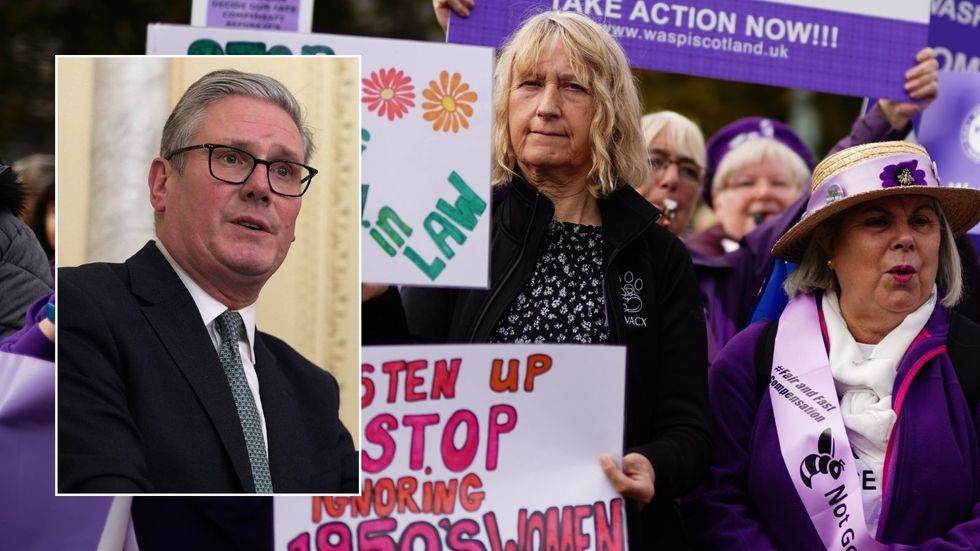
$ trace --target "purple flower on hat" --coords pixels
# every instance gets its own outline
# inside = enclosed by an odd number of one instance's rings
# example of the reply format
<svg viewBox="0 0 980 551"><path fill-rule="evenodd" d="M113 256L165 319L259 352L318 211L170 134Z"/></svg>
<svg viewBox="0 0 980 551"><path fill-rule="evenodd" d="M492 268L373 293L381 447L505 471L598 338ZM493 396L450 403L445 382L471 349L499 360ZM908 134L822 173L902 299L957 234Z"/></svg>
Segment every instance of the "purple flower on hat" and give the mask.
<svg viewBox="0 0 980 551"><path fill-rule="evenodd" d="M917 169L918 160L912 160L885 166L879 176L882 182L882 187L887 188L898 186L926 185L925 176L925 171Z"/></svg>

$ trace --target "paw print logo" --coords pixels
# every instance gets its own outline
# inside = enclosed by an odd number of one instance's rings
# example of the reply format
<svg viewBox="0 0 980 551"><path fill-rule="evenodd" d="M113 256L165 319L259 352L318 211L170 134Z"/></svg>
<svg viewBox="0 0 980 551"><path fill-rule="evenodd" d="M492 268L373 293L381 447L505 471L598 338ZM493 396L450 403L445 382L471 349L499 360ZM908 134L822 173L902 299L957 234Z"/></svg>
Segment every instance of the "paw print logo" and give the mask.
<svg viewBox="0 0 980 551"><path fill-rule="evenodd" d="M639 293L643 288L643 281L640 277L635 277L631 271L627 271L620 279L622 285L621 289L625 313L637 313L641 311L643 303Z"/></svg>

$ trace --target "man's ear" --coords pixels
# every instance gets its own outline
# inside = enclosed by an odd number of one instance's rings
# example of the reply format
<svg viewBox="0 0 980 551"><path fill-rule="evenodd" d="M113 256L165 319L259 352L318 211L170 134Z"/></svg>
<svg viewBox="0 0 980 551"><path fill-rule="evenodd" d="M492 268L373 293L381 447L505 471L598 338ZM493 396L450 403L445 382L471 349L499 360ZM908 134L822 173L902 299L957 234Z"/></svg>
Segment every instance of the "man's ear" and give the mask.
<svg viewBox="0 0 980 551"><path fill-rule="evenodd" d="M170 162L161 157L157 157L152 161L148 176L148 184L151 204L155 211L162 213L166 210L166 205L168 193L168 186L173 184L173 179L176 173L175 169Z"/></svg>

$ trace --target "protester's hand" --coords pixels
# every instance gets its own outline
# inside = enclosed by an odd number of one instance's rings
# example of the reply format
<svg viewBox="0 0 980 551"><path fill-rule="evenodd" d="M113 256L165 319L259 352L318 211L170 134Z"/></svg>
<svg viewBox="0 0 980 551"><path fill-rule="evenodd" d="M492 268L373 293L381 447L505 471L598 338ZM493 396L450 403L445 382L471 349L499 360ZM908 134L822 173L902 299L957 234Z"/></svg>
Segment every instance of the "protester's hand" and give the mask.
<svg viewBox="0 0 980 551"><path fill-rule="evenodd" d="M900 102L889 100L879 99L878 103L886 118L895 129L903 129L907 126L911 119L927 108L938 96L938 72L939 66L934 50L928 47L919 51L916 56L916 65L907 71L905 75L905 90L913 101L907 102Z"/></svg>
<svg viewBox="0 0 980 551"><path fill-rule="evenodd" d="M433 7L438 21L443 30L448 32L448 23L450 15L450 10L454 11L458 16L468 17L470 10L475 4L475 0L433 0Z"/></svg>
<svg viewBox="0 0 980 551"><path fill-rule="evenodd" d="M362 303L382 295L388 290L389 286L387 285L378 284L362 283L361 286L361 299Z"/></svg>
<svg viewBox="0 0 980 551"><path fill-rule="evenodd" d="M600 458L600 464L605 474L614 487L623 497L631 499L645 506L652 500L655 492L655 475L653 467L646 457L638 453L628 453L623 458L623 470L618 467L609 455L603 454Z"/></svg>
<svg viewBox="0 0 980 551"><path fill-rule="evenodd" d="M49 319L45 318L38 322L38 327L41 332L54 344L55 338L55 326Z"/></svg>

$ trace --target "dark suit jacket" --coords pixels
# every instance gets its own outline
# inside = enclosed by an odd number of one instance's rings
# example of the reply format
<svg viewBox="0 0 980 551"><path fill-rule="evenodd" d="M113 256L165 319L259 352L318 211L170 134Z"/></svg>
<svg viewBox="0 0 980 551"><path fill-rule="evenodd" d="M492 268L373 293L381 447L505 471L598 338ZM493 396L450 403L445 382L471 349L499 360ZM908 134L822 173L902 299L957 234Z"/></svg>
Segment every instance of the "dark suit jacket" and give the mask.
<svg viewBox="0 0 980 551"><path fill-rule="evenodd" d="M255 492L245 442L232 394L214 347L191 296L152 241L123 264L98 263L59 270L58 397L58 486L60 492L164 493ZM256 331L255 362L268 437L269 463L275 492L318 493L357 492L357 457L350 435L338 418L339 390L335 379L275 337Z"/></svg>
<svg viewBox="0 0 980 551"><path fill-rule="evenodd" d="M273 499L265 496L207 497L136 496L133 500L131 511L135 534L140 551L221 551L225 550L242 551L270 551L274 550Z"/></svg>

